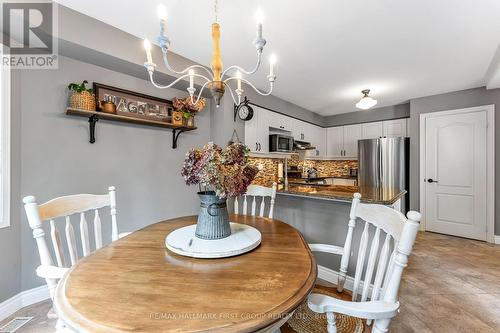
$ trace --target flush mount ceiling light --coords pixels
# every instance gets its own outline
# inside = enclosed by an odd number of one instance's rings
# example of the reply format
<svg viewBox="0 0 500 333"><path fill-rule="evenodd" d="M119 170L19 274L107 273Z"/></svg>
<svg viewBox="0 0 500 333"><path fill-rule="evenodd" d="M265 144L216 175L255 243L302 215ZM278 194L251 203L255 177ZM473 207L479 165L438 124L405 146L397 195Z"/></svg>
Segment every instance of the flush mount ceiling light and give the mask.
<svg viewBox="0 0 500 333"><path fill-rule="evenodd" d="M243 74L248 75L255 73L259 69L262 59L262 54L266 41L262 36L262 15L259 11L256 16L257 22L257 35L253 42L257 52L257 62L254 68L248 71L239 66L234 65L229 67L224 70L220 53L219 41L220 35L220 26L218 22L218 1L215 0L214 6L215 18L214 23L212 23L212 36L214 49L211 60L210 69L200 65L193 65L188 67L181 71L177 71L171 68L167 58L167 53L170 46L170 41L165 34L166 30L166 8L161 5L157 8L160 20L160 35L158 39L163 55L164 63L168 70L181 76L170 84L165 86L161 86L154 82L153 75L156 66L153 62L151 52L151 44L146 38L144 41L144 47L146 51L147 59L144 65L148 72L151 83L157 88L162 89L169 88L181 80L185 78L189 77L189 88L187 88L193 104L197 104L205 87L208 87L215 101L217 108L220 104L220 101L227 87L235 104L240 105L243 90L240 83L244 82L260 94L266 96L271 94L276 77L274 73L274 65L276 61L276 57L272 54L269 61L270 67L269 75L267 77L270 87L268 92L261 91L243 77ZM196 90L194 87L194 77L202 78L205 81L200 90L196 99L194 99L194 94ZM227 83L231 81L236 81L236 89L233 90L237 95L237 101L234 95L232 89ZM224 80L225 75L230 76ZM199 74L200 70L204 74Z"/></svg>
<svg viewBox="0 0 500 333"><path fill-rule="evenodd" d="M362 94L364 95L361 100L357 103L356 102L356 107L360 109L366 110L371 108L377 104L377 100L374 99L369 96L368 95L370 91L370 89L364 89L366 90L362 90Z"/></svg>

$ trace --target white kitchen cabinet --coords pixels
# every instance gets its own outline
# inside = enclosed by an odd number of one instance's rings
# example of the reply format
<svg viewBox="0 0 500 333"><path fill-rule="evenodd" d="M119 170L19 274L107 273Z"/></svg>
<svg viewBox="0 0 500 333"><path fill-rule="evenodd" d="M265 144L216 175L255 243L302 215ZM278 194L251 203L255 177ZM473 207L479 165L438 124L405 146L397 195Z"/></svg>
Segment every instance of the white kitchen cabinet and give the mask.
<svg viewBox="0 0 500 333"><path fill-rule="evenodd" d="M373 139L382 137L384 134L383 122L373 122L369 123L365 123L361 124L362 133L361 138L364 139Z"/></svg>
<svg viewBox="0 0 500 333"><path fill-rule="evenodd" d="M292 135L295 140L303 141L311 143L316 149L306 151L305 157L310 158L323 158L328 156L327 142L326 138L327 134L327 129L313 124L290 117L259 107L253 105L254 113L254 117L245 123L245 143L253 153L269 153L269 133L280 133L286 135ZM338 148L338 158L344 153L343 142L343 131L340 136L343 148Z"/></svg>
<svg viewBox="0 0 500 333"><path fill-rule="evenodd" d="M267 115L267 128L271 127L272 128L284 131L292 132L295 119L292 118L281 114L263 109L260 110L264 110Z"/></svg>
<svg viewBox="0 0 500 333"><path fill-rule="evenodd" d="M397 119L393 120L383 121L383 136L386 137L406 137L407 135L407 119Z"/></svg>
<svg viewBox="0 0 500 333"><path fill-rule="evenodd" d="M353 125L343 126L344 137L343 148L344 150L343 157L350 158L358 158L358 140L362 139L362 131L360 123Z"/></svg>
<svg viewBox="0 0 500 333"><path fill-rule="evenodd" d="M290 124L292 135L295 141L296 140L301 141L305 141L309 142L311 140L309 139L306 140L306 136L307 128L310 124L293 118L290 118Z"/></svg>
<svg viewBox="0 0 500 333"><path fill-rule="evenodd" d="M344 142L344 130L342 125L337 127L331 127L327 128L326 141L326 148L327 156L333 158L339 158L343 156Z"/></svg>
<svg viewBox="0 0 500 333"><path fill-rule="evenodd" d="M326 156L330 158L339 158L356 159L358 150L358 142L362 137L362 130L360 124L351 125L334 127L327 128Z"/></svg>
<svg viewBox="0 0 500 333"><path fill-rule="evenodd" d="M269 152L269 129L268 120L270 112L264 109L259 107L253 106L254 114L253 118L250 120L245 122L245 145L248 146L251 152L257 152L264 153Z"/></svg>
<svg viewBox="0 0 500 333"><path fill-rule="evenodd" d="M311 143L311 145L316 149L306 151L306 158L322 158L326 156L326 149L325 145L326 141L326 129L319 126L314 125L310 124L307 124L305 134L306 141Z"/></svg>

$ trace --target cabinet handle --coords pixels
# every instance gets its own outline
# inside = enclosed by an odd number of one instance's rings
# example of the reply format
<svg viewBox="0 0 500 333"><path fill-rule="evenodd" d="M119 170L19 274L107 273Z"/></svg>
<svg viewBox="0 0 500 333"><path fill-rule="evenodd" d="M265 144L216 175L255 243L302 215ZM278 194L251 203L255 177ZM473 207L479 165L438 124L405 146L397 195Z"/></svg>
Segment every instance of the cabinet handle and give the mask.
<svg viewBox="0 0 500 333"><path fill-rule="evenodd" d="M261 145L262 144L258 143L258 148L259 146L258 150L261 151Z"/></svg>
<svg viewBox="0 0 500 333"><path fill-rule="evenodd" d="M258 151L258 143L256 141L256 147L255 151Z"/></svg>

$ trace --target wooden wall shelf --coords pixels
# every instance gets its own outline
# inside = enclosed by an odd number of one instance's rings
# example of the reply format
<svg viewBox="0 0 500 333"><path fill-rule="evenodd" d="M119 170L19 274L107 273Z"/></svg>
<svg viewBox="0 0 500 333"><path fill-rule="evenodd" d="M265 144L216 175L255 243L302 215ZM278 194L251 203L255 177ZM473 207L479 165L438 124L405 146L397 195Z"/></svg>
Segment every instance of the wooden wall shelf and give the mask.
<svg viewBox="0 0 500 333"><path fill-rule="evenodd" d="M69 115L88 117L90 134L89 143L95 143L95 124L100 119L136 124L150 126L172 129L173 137L172 147L173 149L177 148L177 142L179 135L183 132L189 131L197 129L197 127L192 127L176 125L167 122L135 118L114 114L96 111L92 111L70 108L66 108L66 114Z"/></svg>

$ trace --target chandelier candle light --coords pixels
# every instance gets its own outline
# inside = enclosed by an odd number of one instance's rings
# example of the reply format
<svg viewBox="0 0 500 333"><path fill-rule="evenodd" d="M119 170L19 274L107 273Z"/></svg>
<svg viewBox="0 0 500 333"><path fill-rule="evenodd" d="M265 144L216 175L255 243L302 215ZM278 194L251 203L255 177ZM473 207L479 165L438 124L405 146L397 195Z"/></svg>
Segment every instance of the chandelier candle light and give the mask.
<svg viewBox="0 0 500 333"><path fill-rule="evenodd" d="M199 100L204 89L208 87L215 101L217 107L219 107L221 99L225 92L225 88L227 87L235 104L240 104L242 95L244 91L242 88L242 81L248 85L261 95L267 96L271 94L276 77L274 71L274 67L276 60L276 56L272 54L269 60L270 68L267 78L270 86L269 91L264 92L255 87L251 82L243 78L243 74L248 75L254 74L259 68L261 64L263 51L266 41L263 37L262 32L262 14L259 10L256 15L257 23L257 35L253 42L257 52L257 62L254 68L248 71L239 66L235 65L229 67L224 70L221 56L219 43L220 37L220 26L218 22L218 2L215 0L214 8L215 14L215 21L212 25L213 53L210 65L210 69L200 65L192 65L180 71L173 70L168 61L167 55L170 47L170 41L166 35L166 30L167 14L165 6L161 5L157 8L160 21L160 35L158 39L162 52L165 65L168 70L181 76L168 85L162 86L155 83L153 76L156 66L152 59L151 48L151 43L146 38L144 41L144 47L146 52L147 60L144 65L148 72L151 83L157 88L162 89L169 88L185 78L189 77L189 86L187 90L191 99L191 103L196 104ZM203 79L205 81L195 99L196 88L194 86L194 77ZM237 96L237 100L228 82L236 80L236 89L233 89ZM234 73L234 77L229 75Z"/></svg>

